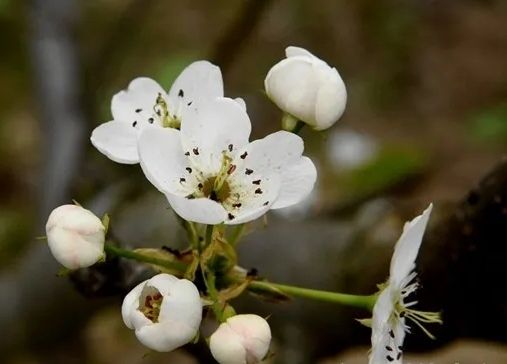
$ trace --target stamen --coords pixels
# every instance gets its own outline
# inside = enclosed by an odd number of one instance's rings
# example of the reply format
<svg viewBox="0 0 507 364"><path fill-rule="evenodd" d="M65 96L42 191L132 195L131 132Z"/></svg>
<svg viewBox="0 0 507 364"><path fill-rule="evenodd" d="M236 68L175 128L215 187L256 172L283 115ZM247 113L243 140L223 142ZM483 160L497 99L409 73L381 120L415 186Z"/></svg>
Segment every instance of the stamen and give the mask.
<svg viewBox="0 0 507 364"><path fill-rule="evenodd" d="M248 169L248 167L245 171L246 176L247 175L251 175L254 171L252 169Z"/></svg>
<svg viewBox="0 0 507 364"><path fill-rule="evenodd" d="M229 144L228 147L228 149L231 153L233 149L233 144Z"/></svg>
<svg viewBox="0 0 507 364"><path fill-rule="evenodd" d="M243 205L240 203L236 203L231 205L236 208L239 208Z"/></svg>
<svg viewBox="0 0 507 364"><path fill-rule="evenodd" d="M247 157L248 153L246 151L241 155L240 156L241 159L245 159Z"/></svg>
<svg viewBox="0 0 507 364"><path fill-rule="evenodd" d="M203 188L203 184L202 183L198 183L198 188L201 189Z"/></svg>
<svg viewBox="0 0 507 364"><path fill-rule="evenodd" d="M188 167L185 168L188 173L192 173L192 168Z"/></svg>
<svg viewBox="0 0 507 364"><path fill-rule="evenodd" d="M229 175L233 173L236 169L236 165L231 164L228 170L227 169L227 174Z"/></svg>
<svg viewBox="0 0 507 364"><path fill-rule="evenodd" d="M153 116L152 118L151 116L148 120L149 123L152 124L153 124L154 120Z"/></svg>
<svg viewBox="0 0 507 364"><path fill-rule="evenodd" d="M394 339L395 338L393 330L389 330L389 335L392 336L390 337Z"/></svg>
<svg viewBox="0 0 507 364"><path fill-rule="evenodd" d="M256 185L260 185L261 181L260 179L258 180L256 180L252 181L252 184Z"/></svg>
<svg viewBox="0 0 507 364"><path fill-rule="evenodd" d="M134 121L132 125L134 127L136 127L137 123L137 121Z"/></svg>
<svg viewBox="0 0 507 364"><path fill-rule="evenodd" d="M392 357L388 355L387 354L386 359L390 362L394 361L394 357L393 359Z"/></svg>
<svg viewBox="0 0 507 364"><path fill-rule="evenodd" d="M187 106L191 106L192 102L193 101L191 101L187 103Z"/></svg>
<svg viewBox="0 0 507 364"><path fill-rule="evenodd" d="M182 177L181 179L180 177L180 182L185 182L186 180L186 179Z"/></svg>
<svg viewBox="0 0 507 364"><path fill-rule="evenodd" d="M385 350L392 351L394 350L389 346L384 347L387 349Z"/></svg>
<svg viewBox="0 0 507 364"><path fill-rule="evenodd" d="M229 220L233 220L235 217L233 214L229 213L228 212L228 216Z"/></svg>
<svg viewBox="0 0 507 364"><path fill-rule="evenodd" d="M180 97L184 97L184 92L181 88L178 93L179 98Z"/></svg>
<svg viewBox="0 0 507 364"><path fill-rule="evenodd" d="M263 203L263 206L267 206L269 203L269 201L267 201Z"/></svg>
<svg viewBox="0 0 507 364"><path fill-rule="evenodd" d="M188 151L184 153L186 155L184 156L189 156L190 155L190 151L189 153Z"/></svg>
<svg viewBox="0 0 507 364"><path fill-rule="evenodd" d="M135 110L136 113L140 113L142 110L143 109L139 108Z"/></svg>
<svg viewBox="0 0 507 364"><path fill-rule="evenodd" d="M197 147L196 148L192 148L194 149L192 150L195 155L199 155L199 151Z"/></svg>
<svg viewBox="0 0 507 364"><path fill-rule="evenodd" d="M264 192L259 188L258 187L255 191L254 190L255 194L261 194Z"/></svg>

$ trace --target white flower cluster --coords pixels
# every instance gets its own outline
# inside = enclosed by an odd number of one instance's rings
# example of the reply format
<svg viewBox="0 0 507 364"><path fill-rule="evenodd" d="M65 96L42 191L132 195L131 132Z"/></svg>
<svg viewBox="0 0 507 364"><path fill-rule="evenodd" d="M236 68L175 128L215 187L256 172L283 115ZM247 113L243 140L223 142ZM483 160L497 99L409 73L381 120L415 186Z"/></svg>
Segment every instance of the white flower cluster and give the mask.
<svg viewBox="0 0 507 364"><path fill-rule="evenodd" d="M229 225L242 224L261 217L269 210L291 206L303 200L313 189L317 175L314 163L304 155L304 141L295 133L297 125L304 123L316 130L323 130L333 125L343 114L347 97L344 83L336 70L304 49L289 46L286 50L287 58L272 67L265 80L266 93L284 113L284 120L292 120L292 125L282 122L283 129L258 140L250 141L251 123L243 100L224 97L222 76L219 68L206 61L194 62L181 73L168 92L150 78L135 78L126 89L114 95L111 105L113 120L98 126L91 135L91 143L114 162L140 165L146 177L167 199L173 210L184 220L207 225ZM200 291L191 281L162 273L137 285L123 300L122 315L125 324L145 346L156 351L169 352L198 338L203 313L203 305ZM405 303L406 297L416 290L414 263L431 210L431 205L423 214L407 224L395 250L391 266L391 276L379 295L373 310L371 363L401 362L403 338L408 328L404 321L438 322L438 316L411 309L413 302ZM55 258L68 269L87 268L103 259L107 225L91 212L77 205L65 205L55 209L49 217L46 228L49 247ZM211 354L221 364L251 364L261 362L268 354L272 331L264 318L251 314L222 317L216 314L221 323L209 339Z"/></svg>

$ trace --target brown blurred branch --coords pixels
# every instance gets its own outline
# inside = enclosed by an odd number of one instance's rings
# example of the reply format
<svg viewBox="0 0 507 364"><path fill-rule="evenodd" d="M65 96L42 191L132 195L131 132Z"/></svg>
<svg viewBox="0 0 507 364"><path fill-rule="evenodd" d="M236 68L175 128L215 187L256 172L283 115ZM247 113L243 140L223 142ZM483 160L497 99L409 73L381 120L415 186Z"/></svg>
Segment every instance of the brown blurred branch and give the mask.
<svg viewBox="0 0 507 364"><path fill-rule="evenodd" d="M210 61L220 66L225 75L230 66L238 55L245 44L247 44L247 40L253 33L260 21L271 0L246 0L241 7L236 18L224 31L213 47L210 53Z"/></svg>

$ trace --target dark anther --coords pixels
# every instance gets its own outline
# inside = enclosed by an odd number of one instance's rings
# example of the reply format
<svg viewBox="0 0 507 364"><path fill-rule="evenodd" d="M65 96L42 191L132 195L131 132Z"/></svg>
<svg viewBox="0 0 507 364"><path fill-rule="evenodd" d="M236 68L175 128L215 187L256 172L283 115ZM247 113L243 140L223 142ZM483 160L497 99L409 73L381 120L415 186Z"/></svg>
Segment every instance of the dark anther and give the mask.
<svg viewBox="0 0 507 364"><path fill-rule="evenodd" d="M198 188L201 189L202 189L203 185L202 183L198 183Z"/></svg>
<svg viewBox="0 0 507 364"><path fill-rule="evenodd" d="M181 88L178 93L179 98L180 97L184 97L184 92Z"/></svg>
<svg viewBox="0 0 507 364"><path fill-rule="evenodd" d="M399 317L401 318L405 317L405 313L406 315L405 311L401 311L403 312L400 312Z"/></svg>
<svg viewBox="0 0 507 364"><path fill-rule="evenodd" d="M229 144L228 147L228 149L231 153L233 149L233 144Z"/></svg>
<svg viewBox="0 0 507 364"><path fill-rule="evenodd" d="M267 201L262 204L265 206L267 206L269 203L269 201Z"/></svg>
<svg viewBox="0 0 507 364"><path fill-rule="evenodd" d="M137 123L137 121L134 121L132 125L134 127L136 127Z"/></svg>
<svg viewBox="0 0 507 364"><path fill-rule="evenodd" d="M196 148L192 148L194 149L192 150L195 155L199 155L199 151L197 147Z"/></svg>
<svg viewBox="0 0 507 364"><path fill-rule="evenodd" d="M136 113L140 113L142 110L143 109L139 108L135 110Z"/></svg>
<svg viewBox="0 0 507 364"><path fill-rule="evenodd" d="M228 212L228 216L229 220L233 220L235 217L233 214L229 213Z"/></svg>
<svg viewBox="0 0 507 364"><path fill-rule="evenodd" d="M385 350L392 351L394 350L389 346L384 347L387 349Z"/></svg>
<svg viewBox="0 0 507 364"><path fill-rule="evenodd" d="M180 182L185 182L186 180L186 179L182 177L181 179L180 177Z"/></svg>
<svg viewBox="0 0 507 364"><path fill-rule="evenodd" d="M188 167L185 168L188 173L192 173L192 168Z"/></svg>
<svg viewBox="0 0 507 364"><path fill-rule="evenodd" d="M252 184L256 185L260 185L261 181L260 179L258 180L256 180L252 181Z"/></svg>
<svg viewBox="0 0 507 364"><path fill-rule="evenodd" d="M254 277L258 276L258 269L254 268L252 268L247 271L247 277Z"/></svg>
<svg viewBox="0 0 507 364"><path fill-rule="evenodd" d="M159 116L161 116L161 112L158 108L156 111L156 114Z"/></svg>
<svg viewBox="0 0 507 364"><path fill-rule="evenodd" d="M247 175L251 175L254 171L252 169L248 169L248 167L245 171L246 176Z"/></svg>
<svg viewBox="0 0 507 364"><path fill-rule="evenodd" d="M394 337L394 333L391 329L389 332L389 335L392 336L390 337L394 339L395 335Z"/></svg>
<svg viewBox="0 0 507 364"><path fill-rule="evenodd" d="M240 203L236 203L231 205L236 208L239 208L243 205Z"/></svg>
<svg viewBox="0 0 507 364"><path fill-rule="evenodd" d="M187 151L186 153L185 151L185 156L189 156L190 154L191 153Z"/></svg>
<svg viewBox="0 0 507 364"><path fill-rule="evenodd" d="M154 118L152 117L151 116L148 120L148 121L151 125L154 121Z"/></svg>
<svg viewBox="0 0 507 364"><path fill-rule="evenodd" d="M258 187L255 191L255 194L261 194L264 192L259 188Z"/></svg>
<svg viewBox="0 0 507 364"><path fill-rule="evenodd" d="M217 194L214 190L212 191L211 192L209 196L210 199L217 202L219 201L218 198Z"/></svg>
<svg viewBox="0 0 507 364"><path fill-rule="evenodd" d="M192 102L193 101L191 101L187 103L187 106L191 106Z"/></svg>
<svg viewBox="0 0 507 364"><path fill-rule="evenodd" d="M240 156L241 159L245 159L247 157L248 153L246 151L241 155Z"/></svg>
<svg viewBox="0 0 507 364"><path fill-rule="evenodd" d="M394 357L393 359L392 357L388 355L387 354L386 359L390 362L394 361Z"/></svg>
<svg viewBox="0 0 507 364"><path fill-rule="evenodd" d="M401 357L402 353L400 351L397 355L396 361L397 359L398 361Z"/></svg>
<svg viewBox="0 0 507 364"><path fill-rule="evenodd" d="M400 346L398 346L398 350L401 351L403 350L403 348L400 344Z"/></svg>
<svg viewBox="0 0 507 364"><path fill-rule="evenodd" d="M232 164L231 164L227 172L228 175L232 174L236 169L236 165Z"/></svg>
<svg viewBox="0 0 507 364"><path fill-rule="evenodd" d="M186 196L186 198L191 200L196 198L195 197L193 194L190 194Z"/></svg>

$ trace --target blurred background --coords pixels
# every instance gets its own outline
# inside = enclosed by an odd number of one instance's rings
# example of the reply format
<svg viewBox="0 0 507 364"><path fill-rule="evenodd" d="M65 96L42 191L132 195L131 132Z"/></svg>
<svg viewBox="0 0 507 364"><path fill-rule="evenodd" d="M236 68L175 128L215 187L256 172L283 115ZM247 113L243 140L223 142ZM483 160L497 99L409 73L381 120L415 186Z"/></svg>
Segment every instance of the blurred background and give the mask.
<svg viewBox="0 0 507 364"><path fill-rule="evenodd" d="M0 0L0 363L212 363L202 344L170 354L147 353L121 321L119 309L124 292L150 271L125 261L114 261L98 269L81 271L70 278L57 277L59 268L41 237L49 211L73 198L97 214L111 213L113 233L125 247L162 246L179 247L184 236L162 196L146 181L139 167L115 164L93 148L88 139L94 126L110 120L110 98L136 76L150 76L167 88L183 68L194 60L207 59L222 67L226 96L244 98L253 124L253 139L279 129L280 112L263 94L263 80L270 67L283 58L286 45L303 46L338 69L347 86L349 97L347 111L339 123L324 133L303 130L307 151L319 169L319 185L303 204L268 215L268 224L254 223L240 250L240 263L275 281L318 288L368 294L387 277L389 258L404 221L416 215L432 201L436 203L429 246L439 240L438 249L422 249L421 278L424 283L420 309L443 310L445 325L434 329L435 342L417 333L407 338L407 363L507 363L506 333L507 309L505 286L506 235L476 236L468 256L474 263L454 270L445 262L462 262L456 246L462 240L445 229L460 223L460 211L478 203L470 191L501 162L507 148L507 2L500 0L289 0L195 1L115 0ZM370 330L354 322L368 313L300 300L280 305L266 304L248 296L237 301L238 311L269 314L275 338L271 363L366 363ZM494 265L481 248L493 240L502 242L493 246ZM491 299L472 289L491 286ZM467 306L469 296L485 297ZM506 226L505 211L496 226ZM477 280L482 271L493 275Z"/></svg>

